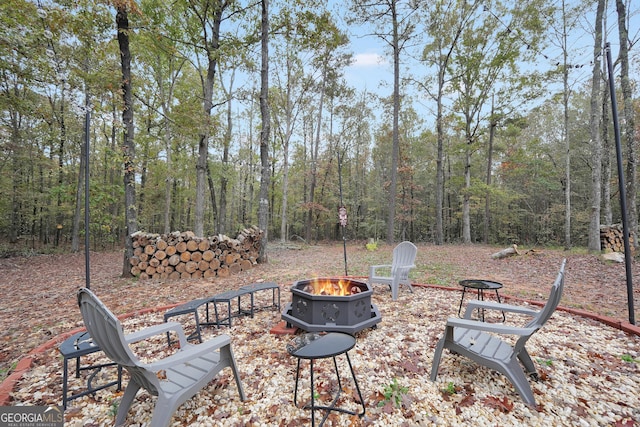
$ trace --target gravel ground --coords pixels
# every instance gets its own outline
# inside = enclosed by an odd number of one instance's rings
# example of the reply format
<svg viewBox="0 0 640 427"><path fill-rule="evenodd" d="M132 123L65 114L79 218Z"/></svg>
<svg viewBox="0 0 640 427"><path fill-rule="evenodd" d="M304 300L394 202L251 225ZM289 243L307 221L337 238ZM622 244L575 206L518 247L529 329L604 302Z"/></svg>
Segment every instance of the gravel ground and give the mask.
<svg viewBox="0 0 640 427"><path fill-rule="evenodd" d="M345 426L362 425L389 426L453 425L640 426L640 338L558 310L543 329L529 340L528 348L542 379L531 383L538 404L536 408L526 406L503 376L445 351L436 383L429 380L433 350L443 331L447 317L456 315L460 296L456 283L460 278L481 277L504 282L504 295L544 300L564 253L548 251L498 261L490 260L490 254L499 249L481 246L459 246L445 251L440 248L419 246L419 262L415 282L448 285L457 290L453 291L417 286L412 294L401 288L399 301L393 302L386 287L377 285L372 299L383 315L379 327L358 332L356 347L349 352L367 408L364 418L332 412L325 425ZM281 320L279 311L259 311L254 318L234 319L233 328L204 328L205 338L225 333L230 335L248 400L241 402L229 370L225 370L206 388L179 408L171 421L174 426L196 425L201 426L291 426L310 423L309 411L294 406L295 360L285 350L292 336L268 333ZM92 288L115 313L131 313L144 307L160 307L262 280L276 280L282 287L283 304L289 300L288 285L296 279L344 272L341 245L297 250L281 249L274 251L269 264L244 272L232 279L181 283L131 283L114 278L118 257L97 264L111 265L111 273L99 271ZM601 264L595 256L569 255L564 305L585 308L589 304L611 313L610 304L623 316L625 311L611 301L620 299L616 292L603 289L611 279L614 283L624 276L624 267ZM55 347L36 356L33 367L15 387L11 405L61 404L62 361ZM72 297L82 276L67 270L68 288L61 295L42 298L39 302L62 301L59 317L39 320L43 323L28 334L12 334L5 340L11 348L20 346L18 336L46 339L82 325ZM113 425L113 415L120 394L112 388L71 402L65 414L67 426ZM381 263L390 253L390 247L371 254L361 248L349 248L351 275L366 275L367 264ZM146 425L155 399L141 391L129 412L128 426ZM329 359L316 364L321 401L327 400L337 385ZM345 358L338 359L345 389L340 404L357 409L355 388L348 378ZM162 322L162 311L126 318L125 331L132 331L149 324ZM161 357L169 352L162 336L156 341L135 349L143 357ZM308 390L308 369L303 369L300 390ZM72 380L72 389L81 390L83 382ZM596 292L585 296L585 289L604 294L598 301ZM192 327L189 317L183 319L186 329ZM522 320L509 316L506 323ZM103 380L114 374L105 370ZM49 274L49 282L60 280Z"/></svg>

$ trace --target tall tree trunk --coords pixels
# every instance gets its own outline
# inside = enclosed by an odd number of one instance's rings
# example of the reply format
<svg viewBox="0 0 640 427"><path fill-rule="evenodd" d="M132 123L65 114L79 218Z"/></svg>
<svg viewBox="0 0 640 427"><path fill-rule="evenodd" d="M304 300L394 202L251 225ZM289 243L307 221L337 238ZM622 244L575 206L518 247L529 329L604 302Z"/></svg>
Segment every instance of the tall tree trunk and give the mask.
<svg viewBox="0 0 640 427"><path fill-rule="evenodd" d="M490 126L488 148L486 180L487 189L485 199L484 235L483 239L485 244L489 244L489 232L491 219L490 214L490 188L492 181L492 164L493 146L495 131L497 124L494 114L494 108L493 97L492 99L492 106L490 122Z"/></svg>
<svg viewBox="0 0 640 427"><path fill-rule="evenodd" d="M590 251L597 252L601 251L600 226L601 203L602 181L602 145L600 129L601 107L600 97L601 89L600 60L602 51L603 17L605 6L605 0L599 0L598 2L595 25L595 40L593 54L592 88L591 92L590 109L590 134L592 154L592 179L590 220L588 242L588 247Z"/></svg>
<svg viewBox="0 0 640 427"><path fill-rule="evenodd" d="M467 125L466 138L467 140L465 152L464 181L465 182L464 186L462 214L463 221L462 238L464 243L471 243L470 224L470 200L471 178L471 151L473 143L473 139L470 128L470 119L467 117Z"/></svg>
<svg viewBox="0 0 640 427"><path fill-rule="evenodd" d="M86 148L85 144L81 144L80 162L77 182L75 204L72 228L72 237L71 248L72 252L79 252L79 239L80 219L82 211L83 201L83 187L86 164ZM89 130L86 128L85 132Z"/></svg>
<svg viewBox="0 0 640 427"><path fill-rule="evenodd" d="M131 277L129 260L133 255L133 247L131 235L137 231L138 227L137 220L134 159L135 155L133 111L131 77L131 54L129 46L129 33L128 13L125 5L117 9L116 20L118 32L118 40L121 62L122 81L121 85L124 103L122 117L124 129L124 139L122 148L124 171L125 217L126 226L125 249L123 263L123 277Z"/></svg>
<svg viewBox="0 0 640 427"><path fill-rule="evenodd" d="M260 252L258 262L265 263L268 261L267 253L268 233L268 220L269 208L268 193L270 177L268 144L270 133L270 114L268 102L268 98L269 80L268 76L269 68L269 0L262 0L261 33L261 79L260 106L262 125L260 137L261 177L259 196L259 201L258 220L260 229L264 231L260 248Z"/></svg>
<svg viewBox="0 0 640 427"><path fill-rule="evenodd" d="M285 132L282 143L283 144L282 189L282 206L280 230L280 238L281 242L285 242L288 238L287 228L288 214L287 216L288 206L289 167L289 146L293 130L292 129L293 116L292 109L292 63L290 51L287 50L286 68L287 74L287 78L285 110Z"/></svg>
<svg viewBox="0 0 640 427"><path fill-rule="evenodd" d="M399 28L398 17L396 7L396 0L391 0L389 5L391 9L393 28L393 40L392 44L393 54L393 66L394 70L393 83L393 108L392 149L391 180L388 199L389 206L389 210L387 222L387 233L386 240L387 244L393 244L395 237L395 216L396 204L398 164L399 152L399 117L400 101L399 66L400 44Z"/></svg>
<svg viewBox="0 0 640 427"><path fill-rule="evenodd" d="M223 234L227 233L227 193L228 179L227 175L229 160L229 150L231 142L233 125L232 114L232 97L233 85L235 74L235 69L234 69L231 76L229 89L227 92L227 125L224 136L223 145L223 157L222 155L223 172L220 179L220 198L219 211L217 217L217 224L218 222L217 232Z"/></svg>
<svg viewBox="0 0 640 427"><path fill-rule="evenodd" d="M313 224L314 212L315 190L317 185L318 163L322 118L322 114L324 107L324 101L327 73L327 66L326 62L323 66L322 79L318 112L315 138L312 136L310 140L312 146L310 152L312 157L311 162L311 166L309 190L309 205L305 230L306 230L305 238L309 243L311 240L311 233L314 228Z"/></svg>
<svg viewBox="0 0 640 427"><path fill-rule="evenodd" d="M564 120L562 133L565 149L565 184L564 188L565 200L565 225L564 229L565 233L565 250L571 249L571 196L570 143L568 135L569 117L569 93L568 74L569 70L568 63L567 40L567 17L565 7L565 1L562 2L563 14L563 96Z"/></svg>
<svg viewBox="0 0 640 427"><path fill-rule="evenodd" d="M61 97L59 111L60 116L58 120L60 129L59 145L58 150L58 184L59 188L62 188L64 181L64 152L66 141L65 105L66 100L65 94L64 83L61 90ZM54 241L54 245L57 247L60 243L60 239L63 228L63 220L64 216L62 210L62 193L58 191L56 203L57 207L56 214L56 231ZM52 101L52 108L55 116L55 101Z"/></svg>
<svg viewBox="0 0 640 427"><path fill-rule="evenodd" d="M213 92L220 45L220 29L223 11L228 4L219 0L214 0L210 6L212 18L210 33L210 40L206 37L209 33L208 28L208 17L204 16L200 17L202 26L203 36L203 41L207 55L207 72L206 77L203 83L203 96L204 128L199 137L198 150L198 157L196 163L196 193L194 227L194 233L198 236L203 237L204 233L204 214L205 188L207 181L207 172L208 148L211 116L211 112L213 108Z"/></svg>
<svg viewBox="0 0 640 427"><path fill-rule="evenodd" d="M603 151L602 155L603 185L602 197L604 205L604 218L605 224L610 225L613 223L613 216L611 200L611 186L612 170L611 163L612 153L611 138L609 137L610 115L610 96L608 79L605 77L603 82L604 89L602 99L601 109L602 123L601 128ZM607 77L606 64L603 64L603 68L601 75Z"/></svg>
<svg viewBox="0 0 640 427"><path fill-rule="evenodd" d="M638 237L638 218L636 201L637 199L637 144L635 140L635 126L633 102L633 90L629 75L629 60L628 49L629 45L628 30L626 26L627 18L625 5L623 0L616 0L616 5L618 17L618 26L620 46L619 59L621 70L620 81L624 104L623 111L624 119L622 122L627 148L627 168L626 185L629 229L635 247L639 246Z"/></svg>

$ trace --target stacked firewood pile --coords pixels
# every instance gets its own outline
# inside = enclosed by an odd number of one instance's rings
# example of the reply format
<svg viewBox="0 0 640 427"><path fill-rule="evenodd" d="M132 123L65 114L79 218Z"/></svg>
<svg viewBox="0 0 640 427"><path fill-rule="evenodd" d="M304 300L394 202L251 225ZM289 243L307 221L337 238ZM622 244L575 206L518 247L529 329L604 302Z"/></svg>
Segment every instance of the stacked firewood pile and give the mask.
<svg viewBox="0 0 640 427"><path fill-rule="evenodd" d="M615 225L601 226L600 229L601 249L605 252L619 252L624 253L624 239L623 226L620 224L613 224ZM633 236L630 236L629 241L632 252L634 248L633 241Z"/></svg>
<svg viewBox="0 0 640 427"><path fill-rule="evenodd" d="M172 279L224 277L252 268L257 262L263 233L256 225L241 231L235 239L221 234L215 236L202 238L196 237L193 232L175 232L168 234L156 234L137 232L132 235L134 254L130 259L131 273L141 279Z"/></svg>

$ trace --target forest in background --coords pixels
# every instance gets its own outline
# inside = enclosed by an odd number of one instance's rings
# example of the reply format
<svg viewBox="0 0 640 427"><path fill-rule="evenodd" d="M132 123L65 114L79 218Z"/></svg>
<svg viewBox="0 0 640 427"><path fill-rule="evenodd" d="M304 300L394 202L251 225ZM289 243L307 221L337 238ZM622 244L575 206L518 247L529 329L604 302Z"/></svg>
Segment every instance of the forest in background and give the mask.
<svg viewBox="0 0 640 427"><path fill-rule="evenodd" d="M2 247L79 249L84 233L84 158L89 158L90 241L95 249L122 247L132 223L126 212L134 212L135 229L156 233L191 230L203 235L229 235L254 224L266 229L269 239L313 241L344 238L504 244L587 246L595 226L621 221L615 149L604 44L625 45L614 57L618 103L631 216L637 231L636 172L640 106L634 91L640 72L637 49L639 8L628 1L472 1L456 0L420 1L378 0L373 2L188 0L43 1L7 0L0 5L0 234ZM357 27L361 37L382 40L393 78L376 90L355 88L345 76L357 59L349 44ZM342 229L338 221L338 207L346 207L349 223ZM268 206L265 225L260 217L260 206ZM266 186L267 198L259 196L261 186Z"/></svg>

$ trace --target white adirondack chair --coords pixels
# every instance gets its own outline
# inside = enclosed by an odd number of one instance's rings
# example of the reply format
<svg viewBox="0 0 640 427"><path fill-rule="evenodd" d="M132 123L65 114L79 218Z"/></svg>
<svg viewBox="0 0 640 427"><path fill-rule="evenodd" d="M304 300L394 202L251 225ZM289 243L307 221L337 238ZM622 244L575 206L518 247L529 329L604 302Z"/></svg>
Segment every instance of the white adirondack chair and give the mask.
<svg viewBox="0 0 640 427"><path fill-rule="evenodd" d="M138 390L142 387L151 394L158 397L152 416L150 427L168 427L173 414L180 405L197 393L209 383L218 372L227 366L232 369L241 400L246 400L231 347L229 335L222 335L197 345L188 344L185 334L178 322L168 322L156 325L125 336L120 322L106 306L90 290L83 288L78 291L78 301L85 325L95 344L113 361L124 367L129 373L131 377L118 408L115 426L123 425L127 414ZM178 334L180 345L179 351L163 359L150 363L141 362L127 344L143 340L158 334L163 335L170 331L174 331Z"/></svg>
<svg viewBox="0 0 640 427"><path fill-rule="evenodd" d="M544 307L538 311L524 307L485 301L473 301L469 302L463 319L455 318L448 318L444 335L438 343L435 351L430 378L432 382L436 380L442 352L445 347L453 353L464 356L479 364L500 372L508 378L527 405L535 406L535 400L529 383L527 379L527 374L537 379L537 371L525 345L529 338L546 323L557 307L561 298L564 284L564 271L567 260L563 260L547 301ZM471 314L475 308L500 310L504 312L510 312L523 314L533 317L524 327L508 326L504 324L488 323L478 320L471 320ZM499 336L516 336L515 345Z"/></svg>
<svg viewBox="0 0 640 427"><path fill-rule="evenodd" d="M411 269L415 268L415 260L417 253L417 247L412 243L408 241L404 241L396 246L393 251L392 264L378 265L370 266L368 282L371 285L378 283L386 284L390 286L393 300L397 300L400 283L408 286L409 290L413 292L412 286L408 276Z"/></svg>

